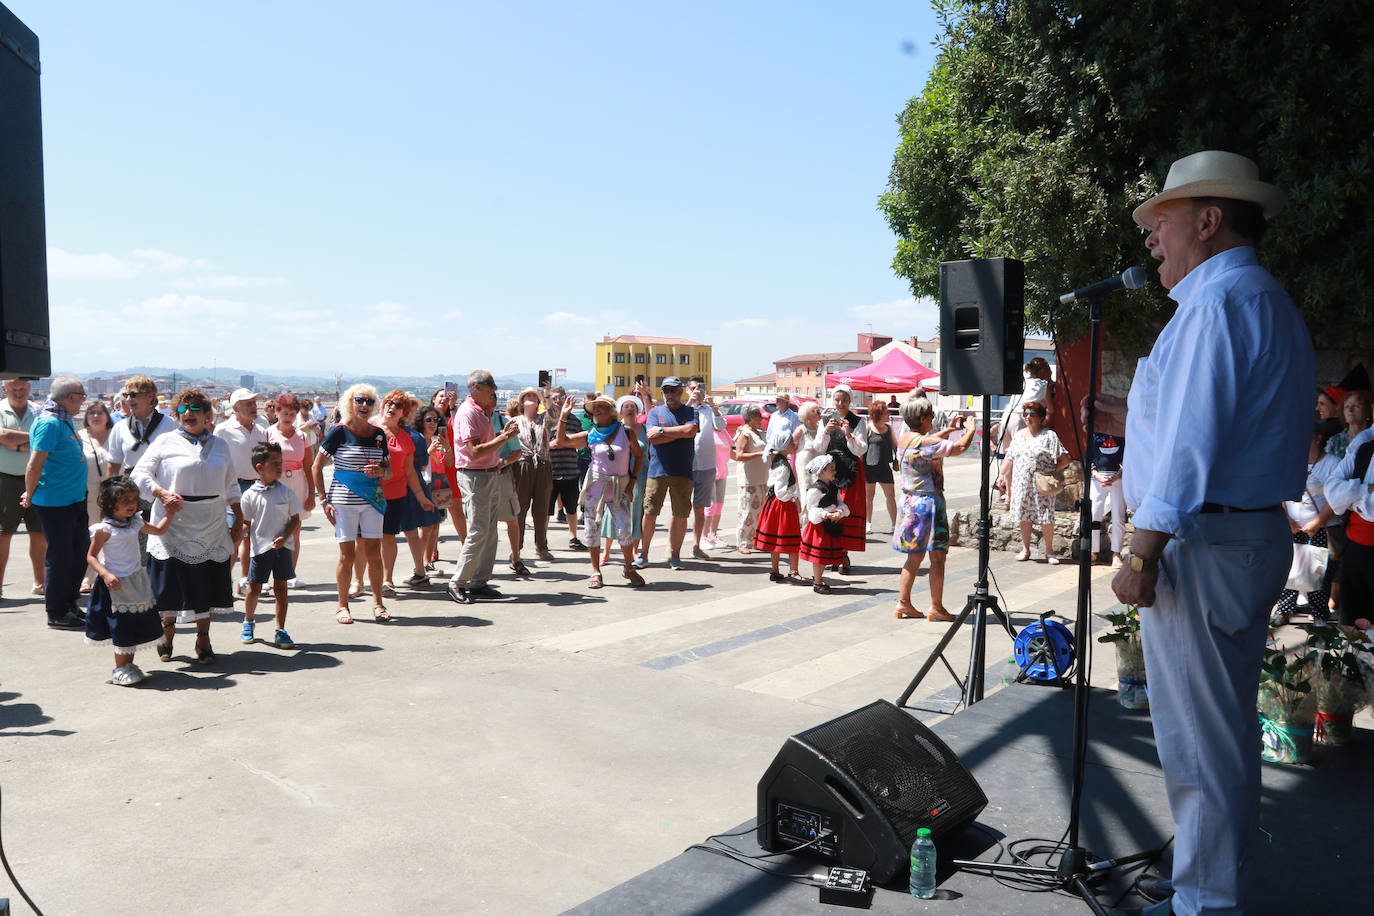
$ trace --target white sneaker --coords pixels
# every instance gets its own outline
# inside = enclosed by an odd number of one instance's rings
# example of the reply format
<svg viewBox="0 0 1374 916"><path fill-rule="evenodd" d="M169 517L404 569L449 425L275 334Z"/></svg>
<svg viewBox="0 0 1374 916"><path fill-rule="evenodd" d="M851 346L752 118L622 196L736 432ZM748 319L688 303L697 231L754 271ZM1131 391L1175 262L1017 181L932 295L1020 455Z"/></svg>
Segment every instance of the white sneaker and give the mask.
<svg viewBox="0 0 1374 916"><path fill-rule="evenodd" d="M247 589L248 582L246 578L240 578L237 582L235 588L235 594L240 597L245 596Z"/></svg>
<svg viewBox="0 0 1374 916"><path fill-rule="evenodd" d="M302 587L303 583L298 577L294 577L288 581L288 587L294 589Z"/></svg>
<svg viewBox="0 0 1374 916"><path fill-rule="evenodd" d="M117 686L134 686L145 679L145 674L131 662L113 670L110 683Z"/></svg>
<svg viewBox="0 0 1374 916"><path fill-rule="evenodd" d="M871 535L874 529L871 522L866 525L866 533Z"/></svg>

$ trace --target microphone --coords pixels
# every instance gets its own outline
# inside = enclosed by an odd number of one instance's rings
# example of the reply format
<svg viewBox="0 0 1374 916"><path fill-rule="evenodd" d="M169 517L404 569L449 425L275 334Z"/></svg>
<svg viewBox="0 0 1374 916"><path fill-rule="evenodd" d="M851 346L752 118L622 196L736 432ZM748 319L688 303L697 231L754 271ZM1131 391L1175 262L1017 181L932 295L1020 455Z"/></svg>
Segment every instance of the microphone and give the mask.
<svg viewBox="0 0 1374 916"><path fill-rule="evenodd" d="M1077 300L1103 296L1122 289L1137 289L1145 285L1147 278L1146 271L1138 266L1132 266L1119 275L1062 295L1059 299L1060 304L1066 305Z"/></svg>

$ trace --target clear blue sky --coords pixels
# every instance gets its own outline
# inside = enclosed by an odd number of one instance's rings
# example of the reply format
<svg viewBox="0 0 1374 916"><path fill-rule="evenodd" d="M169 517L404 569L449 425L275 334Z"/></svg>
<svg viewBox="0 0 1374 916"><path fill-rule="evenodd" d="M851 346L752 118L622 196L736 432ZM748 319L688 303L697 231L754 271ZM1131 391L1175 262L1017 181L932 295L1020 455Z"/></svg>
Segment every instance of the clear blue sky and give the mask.
<svg viewBox="0 0 1374 916"><path fill-rule="evenodd" d="M262 371L449 373L483 365L503 373L566 366L574 379L590 376L594 342L605 332L684 336L715 346L715 382L771 370L771 360L797 352L852 348L856 331L929 335L936 316L890 269L894 240L876 207L898 139L895 117L926 82L937 25L923 2L707 2L671 5L622 2L245 2L4 0L42 41L47 220L55 369L85 371L137 364L230 365Z"/></svg>

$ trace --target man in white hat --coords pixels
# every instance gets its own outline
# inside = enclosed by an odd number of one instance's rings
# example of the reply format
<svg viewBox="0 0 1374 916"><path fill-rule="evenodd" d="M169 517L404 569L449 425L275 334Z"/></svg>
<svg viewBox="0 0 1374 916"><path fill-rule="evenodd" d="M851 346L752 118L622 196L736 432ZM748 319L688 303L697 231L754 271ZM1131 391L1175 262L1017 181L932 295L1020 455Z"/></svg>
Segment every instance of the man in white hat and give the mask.
<svg viewBox="0 0 1374 916"><path fill-rule="evenodd" d="M258 416L258 394L242 386L231 393L228 400L232 415L229 419L216 425L214 434L228 445L240 492L246 492L259 478L252 461L253 448L268 441L266 429L256 424ZM234 543L234 551L240 555L240 576L237 581L236 593L243 596L246 592L250 550L245 536ZM231 513L226 519L231 526L234 520Z"/></svg>
<svg viewBox="0 0 1374 916"><path fill-rule="evenodd" d="M1301 497L1306 477L1305 455L1315 377L1313 348L1305 324L1290 297L1257 259L1255 247L1285 198L1277 188L1259 181L1256 163L1233 153L1204 150L1172 164L1163 191L1134 210L1134 220L1149 232L1145 245L1158 264L1160 281L1179 306L1147 357L1139 361L1127 403L1104 395L1099 409L1126 416L1125 494L1136 528L1127 562L1112 582L1117 598L1140 608L1154 731L1175 825L1172 897L1145 913L1238 914L1246 911L1249 870L1259 832L1260 744L1256 697L1269 613L1285 582L1293 548L1282 502Z"/></svg>

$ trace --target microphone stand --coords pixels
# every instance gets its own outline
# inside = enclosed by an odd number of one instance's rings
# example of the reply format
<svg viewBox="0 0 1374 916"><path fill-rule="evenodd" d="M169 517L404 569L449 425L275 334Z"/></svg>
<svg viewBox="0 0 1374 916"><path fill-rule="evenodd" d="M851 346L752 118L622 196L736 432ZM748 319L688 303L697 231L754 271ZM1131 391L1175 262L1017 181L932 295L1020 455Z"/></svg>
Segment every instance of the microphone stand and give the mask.
<svg viewBox="0 0 1374 916"><path fill-rule="evenodd" d="M1091 547L1092 516L1088 462L1094 430L1100 348L1100 330L1103 302L1108 292L1102 291L1088 297L1091 330L1089 379L1084 452L1084 491L1079 500L1079 568L1075 641L1073 755L1067 845L1055 867L954 859L953 864L967 868L976 868L990 875L1007 874L1036 877L1059 882L1062 888L1076 893L1096 916L1109 916L1092 891L1088 878L1100 876L1119 866L1157 857L1163 847L1119 858L1097 859L1080 845L1081 808L1083 796L1088 737L1087 722L1090 695L1086 657L1091 626L1090 609L1092 557ZM983 505L987 505L985 466Z"/></svg>

